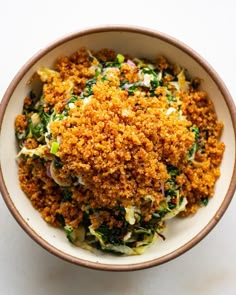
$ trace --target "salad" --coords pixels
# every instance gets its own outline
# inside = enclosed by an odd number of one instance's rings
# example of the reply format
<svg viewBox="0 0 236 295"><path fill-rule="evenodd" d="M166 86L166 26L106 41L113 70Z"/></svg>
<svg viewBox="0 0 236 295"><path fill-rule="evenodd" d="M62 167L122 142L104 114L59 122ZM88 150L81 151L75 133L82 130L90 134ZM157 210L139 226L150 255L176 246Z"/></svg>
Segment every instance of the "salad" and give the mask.
<svg viewBox="0 0 236 295"><path fill-rule="evenodd" d="M25 99L22 113L16 117L15 128L18 145L19 182L22 189L34 206L41 214L45 221L54 226L63 228L68 239L72 244L90 250L97 249L111 253L130 255L142 254L158 238L165 239L164 233L169 219L188 216L207 204L209 199L213 196L215 183L220 174L219 166L224 152L224 145L219 139L224 124L217 120L213 105L206 92L199 89L201 79L188 77L186 70L177 65L169 63L164 57L158 57L156 61L130 57L106 48L96 52L83 48L69 57L60 57L54 69L40 67L33 78L41 80L41 88L39 94L32 90Z"/></svg>

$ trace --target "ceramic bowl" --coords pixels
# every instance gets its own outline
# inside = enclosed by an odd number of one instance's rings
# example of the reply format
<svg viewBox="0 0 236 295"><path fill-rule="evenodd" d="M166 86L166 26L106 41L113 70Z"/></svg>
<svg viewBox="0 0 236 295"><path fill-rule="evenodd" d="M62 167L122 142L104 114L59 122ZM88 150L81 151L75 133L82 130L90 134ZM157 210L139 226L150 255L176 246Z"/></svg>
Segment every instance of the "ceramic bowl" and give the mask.
<svg viewBox="0 0 236 295"><path fill-rule="evenodd" d="M24 230L39 244L50 252L63 259L76 264L96 269L117 271L142 269L158 265L168 261L176 257L190 249L206 236L218 222L227 208L234 194L236 183L235 150L236 111L233 101L222 80L209 64L193 50L176 39L159 32L144 28L125 26L105 26L85 30L66 36L43 49L34 56L24 65L13 79L4 96L1 103L0 120L1 125L0 144L1 151L0 156L1 163L0 180L2 195L11 213ZM178 218L169 221L165 242L160 239L147 250L143 255L124 257L101 253L93 253L74 246L68 242L63 231L50 226L44 221L21 190L18 183L18 170L16 159L17 152L14 125L16 115L21 113L24 99L30 90L29 79L40 66L52 67L57 56L72 54L82 46L96 50L103 48L113 48L116 52L128 53L136 57L144 57L152 59L159 55L164 55L172 62L177 63L188 69L189 75L203 78L202 88L207 91L213 101L218 118L223 121L225 126L222 136L222 140L226 146L221 167L221 175L216 184L214 197L210 201L207 207L199 210L194 216L183 219Z"/></svg>

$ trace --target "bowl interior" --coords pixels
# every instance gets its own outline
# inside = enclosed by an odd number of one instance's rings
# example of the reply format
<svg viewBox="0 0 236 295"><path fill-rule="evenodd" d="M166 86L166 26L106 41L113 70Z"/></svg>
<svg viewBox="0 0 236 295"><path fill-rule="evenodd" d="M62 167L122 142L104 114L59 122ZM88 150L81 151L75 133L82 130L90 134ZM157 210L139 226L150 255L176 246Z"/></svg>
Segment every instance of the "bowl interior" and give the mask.
<svg viewBox="0 0 236 295"><path fill-rule="evenodd" d="M152 265L160 263L171 257L173 251L177 250L176 254L184 251L198 241L207 233L206 226L215 223L224 212L219 211L222 202L226 202L225 210L229 201L225 199L234 172L235 160L235 136L230 111L224 97L223 85L219 86L217 82L217 77L208 67L205 62L200 63L199 58L195 53L189 54L189 49L183 49L181 44L170 41L168 37L162 37L157 33L150 33L144 34L144 31L124 30L120 29L112 30L102 30L86 31L69 37L53 45L40 53L29 61L18 74L6 93L2 104L5 109L2 122L0 140L1 152L0 157L5 199L9 207L23 228L30 227L26 230L39 242L39 236L43 239L40 243L47 248L51 245L51 251L72 261L93 267L98 268L100 264L110 269L110 265L115 264L118 269L122 265L128 265L132 268L139 268L141 262ZM185 219L176 218L168 223L165 242L160 239L143 255L127 257L118 257L108 254L94 253L75 247L68 242L62 230L56 229L46 224L20 189L18 183L18 170L16 160L17 151L14 130L14 121L17 114L21 113L24 99L31 89L28 81L37 68L41 66L52 67L57 56L70 54L84 46L90 49L112 48L121 53L128 53L135 57L143 57L154 59L158 55L165 55L171 62L178 63L188 70L189 75L203 78L202 89L206 90L213 101L219 119L223 121L225 126L222 136L222 141L226 144L226 148L221 166L221 176L217 182L215 189L215 195L206 208L201 208L196 215ZM9 198L6 193L7 187ZM197 235L199 236L193 241Z"/></svg>

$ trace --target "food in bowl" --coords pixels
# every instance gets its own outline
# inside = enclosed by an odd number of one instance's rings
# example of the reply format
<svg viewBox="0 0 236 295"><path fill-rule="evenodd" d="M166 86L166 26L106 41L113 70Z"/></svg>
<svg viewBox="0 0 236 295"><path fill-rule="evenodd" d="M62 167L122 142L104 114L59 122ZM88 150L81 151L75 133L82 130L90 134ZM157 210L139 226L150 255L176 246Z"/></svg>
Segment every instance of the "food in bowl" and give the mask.
<svg viewBox="0 0 236 295"><path fill-rule="evenodd" d="M155 62L114 52L110 49L104 49L94 52L83 47L71 56L58 58L54 69L40 67L33 79L39 77L42 82L42 93L34 94L34 88L24 101L23 112L16 117L15 125L16 135L20 149L17 157L19 165L19 179L21 188L47 223L57 227L63 227L69 241L76 245L90 250L97 249L107 252L130 255L141 254L159 237L165 239L164 234L166 220L179 216L186 217L195 213L199 207L206 206L209 199L213 196L215 183L220 174L219 166L221 162L225 145L219 140L224 123L217 120L213 104L205 91L199 89L201 79L188 77L187 70L170 63L163 57L158 57Z"/></svg>

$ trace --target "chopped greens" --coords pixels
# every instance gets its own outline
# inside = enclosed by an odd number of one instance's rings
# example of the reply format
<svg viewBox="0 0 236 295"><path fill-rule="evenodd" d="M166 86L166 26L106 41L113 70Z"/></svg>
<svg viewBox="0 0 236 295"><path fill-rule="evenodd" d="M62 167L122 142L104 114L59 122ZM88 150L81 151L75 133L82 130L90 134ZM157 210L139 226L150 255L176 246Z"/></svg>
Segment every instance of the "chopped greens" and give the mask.
<svg viewBox="0 0 236 295"><path fill-rule="evenodd" d="M72 243L74 243L75 239L75 236L73 235L74 229L72 226L65 225L64 228L66 235L67 239Z"/></svg>
<svg viewBox="0 0 236 295"><path fill-rule="evenodd" d="M57 152L59 147L59 143L57 142L52 142L51 149L50 148L50 153L54 154L54 156Z"/></svg>
<svg viewBox="0 0 236 295"><path fill-rule="evenodd" d="M202 197L201 199L201 203L205 206L209 205L208 204L209 198L207 197Z"/></svg>
<svg viewBox="0 0 236 295"><path fill-rule="evenodd" d="M55 156L55 158L53 162L54 166L54 167L58 169L63 167L63 163L62 165L60 158Z"/></svg>
<svg viewBox="0 0 236 295"><path fill-rule="evenodd" d="M181 173L179 169L176 167L170 164L167 164L167 170L168 174L170 174L172 176L177 176Z"/></svg>
<svg viewBox="0 0 236 295"><path fill-rule="evenodd" d="M82 98L84 97L88 97L93 94L92 87L93 89L93 87L96 83L97 82L96 79L89 79L91 80L87 80L85 87L83 91L83 95Z"/></svg>
<svg viewBox="0 0 236 295"><path fill-rule="evenodd" d="M63 228L66 224L65 223L65 221L63 215L62 215L58 213L56 215L57 222L58 221Z"/></svg>
<svg viewBox="0 0 236 295"><path fill-rule="evenodd" d="M170 105L171 102L175 102L178 100L172 95L168 94L166 95L167 99L167 101Z"/></svg>
<svg viewBox="0 0 236 295"><path fill-rule="evenodd" d="M67 188L65 188L62 192L62 202L68 202L66 201L71 202L72 198L72 192Z"/></svg>
<svg viewBox="0 0 236 295"><path fill-rule="evenodd" d="M118 62L121 63L123 63L125 61L125 57L121 54L117 54L117 58L116 56Z"/></svg>
<svg viewBox="0 0 236 295"><path fill-rule="evenodd" d="M199 152L200 147L199 142L200 133L199 129L195 126L194 125L191 129L191 130L194 134L195 138L195 142L193 143L192 147L188 152L188 160L190 161L194 160L195 155L198 150Z"/></svg>

